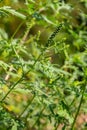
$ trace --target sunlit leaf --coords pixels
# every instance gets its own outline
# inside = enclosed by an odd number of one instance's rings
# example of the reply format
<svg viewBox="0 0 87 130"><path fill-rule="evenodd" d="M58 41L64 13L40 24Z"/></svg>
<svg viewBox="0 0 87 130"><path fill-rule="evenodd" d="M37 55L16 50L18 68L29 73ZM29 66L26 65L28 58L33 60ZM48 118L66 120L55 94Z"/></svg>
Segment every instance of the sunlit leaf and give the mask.
<svg viewBox="0 0 87 130"><path fill-rule="evenodd" d="M2 10L11 14L20 18L24 20L26 19L26 16L22 14L8 6L4 6L0 8L0 10Z"/></svg>

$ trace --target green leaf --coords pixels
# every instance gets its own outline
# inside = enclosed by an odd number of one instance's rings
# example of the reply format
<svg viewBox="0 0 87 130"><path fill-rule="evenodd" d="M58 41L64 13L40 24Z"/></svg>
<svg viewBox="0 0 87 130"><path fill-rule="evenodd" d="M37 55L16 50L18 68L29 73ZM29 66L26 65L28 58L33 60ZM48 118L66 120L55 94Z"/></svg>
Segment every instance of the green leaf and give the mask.
<svg viewBox="0 0 87 130"><path fill-rule="evenodd" d="M44 15L42 15L42 18L48 23L53 25L57 25L51 21Z"/></svg>
<svg viewBox="0 0 87 130"><path fill-rule="evenodd" d="M17 93L26 94L27 94L31 91L27 89L17 88L13 90L13 92Z"/></svg>
<svg viewBox="0 0 87 130"><path fill-rule="evenodd" d="M17 130L17 124L18 123L14 122L14 125L13 125L11 130Z"/></svg>
<svg viewBox="0 0 87 130"><path fill-rule="evenodd" d="M4 62L0 60L0 66L4 69L6 70L9 66L10 67L9 65Z"/></svg>
<svg viewBox="0 0 87 130"><path fill-rule="evenodd" d="M20 13L17 11L13 9L9 6L4 6L0 8L0 10L2 10L6 12L16 16L24 20L26 19L26 16L25 15Z"/></svg>

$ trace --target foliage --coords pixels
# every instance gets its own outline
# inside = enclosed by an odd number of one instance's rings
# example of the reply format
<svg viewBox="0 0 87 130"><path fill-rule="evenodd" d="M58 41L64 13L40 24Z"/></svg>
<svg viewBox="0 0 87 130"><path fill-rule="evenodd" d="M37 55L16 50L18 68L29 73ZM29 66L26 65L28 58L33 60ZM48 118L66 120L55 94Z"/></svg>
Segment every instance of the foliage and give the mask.
<svg viewBox="0 0 87 130"><path fill-rule="evenodd" d="M0 21L1 19L0 28L0 129L3 130L40 130L45 130L51 127L50 129L55 130L59 129L64 130L69 130L78 129L76 122L77 116L81 113L87 113L86 107L87 91L87 44L86 46L87 38L87 26L86 28L87 20L87 4L86 0L82 1L82 0L77 1L73 0L73 3L71 0L66 2L62 1L53 0L43 0L45 1L37 0L36 1L32 0L21 1L15 0L10 1L8 0L0 0ZM86 121L85 124L82 124L81 129L86 129Z"/></svg>

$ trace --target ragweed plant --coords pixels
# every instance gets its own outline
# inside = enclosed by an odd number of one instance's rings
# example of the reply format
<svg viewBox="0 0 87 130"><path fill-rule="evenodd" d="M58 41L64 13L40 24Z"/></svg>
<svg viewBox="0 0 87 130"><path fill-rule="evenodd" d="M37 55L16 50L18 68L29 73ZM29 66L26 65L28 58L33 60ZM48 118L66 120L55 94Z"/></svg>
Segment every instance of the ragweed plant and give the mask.
<svg viewBox="0 0 87 130"><path fill-rule="evenodd" d="M82 23L80 27L78 21L74 26L74 22L79 20L73 17L73 13L75 10L73 6L74 3L66 3L59 1L42 1L38 0L34 1L33 0L19 1L12 1L14 2L5 1L1 1L0 12L1 23L0 36L0 125L0 129L3 130L34 130L32 129L39 130L50 129L55 130L59 129L64 130L68 130L78 129L78 124L77 119L80 114L86 113L86 101L87 93L86 95L87 77L87 59L86 34L85 17L85 12L77 12L77 16L83 16L85 18L81 17ZM84 125L82 121L81 129L86 128L86 121ZM80 2L75 4L82 4Z"/></svg>

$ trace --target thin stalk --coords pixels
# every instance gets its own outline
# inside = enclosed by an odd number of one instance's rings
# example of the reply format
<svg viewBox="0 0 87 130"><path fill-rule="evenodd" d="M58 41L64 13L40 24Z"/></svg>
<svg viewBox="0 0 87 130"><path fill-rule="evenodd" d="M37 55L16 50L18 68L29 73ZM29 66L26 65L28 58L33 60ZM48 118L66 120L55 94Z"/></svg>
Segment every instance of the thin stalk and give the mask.
<svg viewBox="0 0 87 130"><path fill-rule="evenodd" d="M76 96L72 101L70 105L68 106L71 107L72 106L76 99Z"/></svg>
<svg viewBox="0 0 87 130"><path fill-rule="evenodd" d="M46 106L44 106L39 115L37 119L33 125L32 128L34 128L34 127L37 123L39 120L41 116L41 115L45 109Z"/></svg>
<svg viewBox="0 0 87 130"><path fill-rule="evenodd" d="M60 124L57 124L54 130L57 130L59 125Z"/></svg>
<svg viewBox="0 0 87 130"><path fill-rule="evenodd" d="M30 106L33 101L35 97L35 95L34 95L30 102L28 102L27 106L25 108L18 117L18 118L22 117L22 116L29 106Z"/></svg>
<svg viewBox="0 0 87 130"><path fill-rule="evenodd" d="M3 102L9 94L15 87L19 82L23 80L23 77L22 77L14 84L13 85L10 89L2 99L0 102Z"/></svg>
<svg viewBox="0 0 87 130"><path fill-rule="evenodd" d="M63 130L67 129L66 128L66 124L65 124L62 129Z"/></svg>
<svg viewBox="0 0 87 130"><path fill-rule="evenodd" d="M75 123L80 110L81 106L83 102L83 100L85 89L87 87L83 86L84 87L82 93L81 97L78 108L77 107L77 111L75 115L74 120L73 122L70 130L73 130L74 128Z"/></svg>
<svg viewBox="0 0 87 130"><path fill-rule="evenodd" d="M13 40L13 39L19 30L22 26L24 22L23 20L19 25L16 30L13 34L10 39L10 41Z"/></svg>

